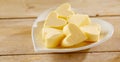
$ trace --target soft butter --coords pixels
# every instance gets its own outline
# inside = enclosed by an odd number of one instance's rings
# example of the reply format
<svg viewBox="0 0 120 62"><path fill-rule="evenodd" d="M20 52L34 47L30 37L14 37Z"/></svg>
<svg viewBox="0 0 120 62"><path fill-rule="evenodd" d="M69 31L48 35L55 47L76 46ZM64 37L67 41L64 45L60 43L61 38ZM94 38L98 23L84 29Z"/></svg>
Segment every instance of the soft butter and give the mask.
<svg viewBox="0 0 120 62"><path fill-rule="evenodd" d="M100 36L101 26L98 24L91 24L81 27L80 28L86 35L88 38L86 41L90 41L93 42L98 41Z"/></svg>
<svg viewBox="0 0 120 62"><path fill-rule="evenodd" d="M79 28L79 26L78 28L75 24L71 24L71 23L67 25L63 28L64 35L65 33L66 35L67 36L63 39L62 44L63 47L68 47L73 46L82 42L86 40L87 38L84 34Z"/></svg>
<svg viewBox="0 0 120 62"><path fill-rule="evenodd" d="M61 42L62 40L65 36L62 31L57 29L51 28L44 28L44 33L45 39L44 37L45 41L45 47L50 48L54 48L58 46Z"/></svg>
<svg viewBox="0 0 120 62"><path fill-rule="evenodd" d="M65 3L61 5L56 9L56 11L59 15L59 16L63 17L67 17L73 15L74 13L71 9L71 5L69 3Z"/></svg>
<svg viewBox="0 0 120 62"><path fill-rule="evenodd" d="M72 15L68 20L69 23L72 23L78 26L82 26L90 24L91 22L88 16L88 15L74 14L76 15Z"/></svg>
<svg viewBox="0 0 120 62"><path fill-rule="evenodd" d="M67 23L68 22L63 19L59 18L58 19L58 15L56 11L54 11L50 12L50 13L45 21L45 25L43 26L47 27L58 28L59 29L63 28L63 25L64 27Z"/></svg>

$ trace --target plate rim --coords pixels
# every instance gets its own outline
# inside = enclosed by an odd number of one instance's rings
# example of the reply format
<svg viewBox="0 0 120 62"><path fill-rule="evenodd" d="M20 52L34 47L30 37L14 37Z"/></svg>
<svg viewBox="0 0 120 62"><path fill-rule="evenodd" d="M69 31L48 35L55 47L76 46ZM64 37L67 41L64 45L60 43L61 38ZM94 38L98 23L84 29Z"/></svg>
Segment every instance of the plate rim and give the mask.
<svg viewBox="0 0 120 62"><path fill-rule="evenodd" d="M43 22L43 21L49 12L53 9L55 8L51 8L47 10L40 14L37 18L33 23L32 27L31 32L32 41L35 53L36 52L43 53L47 53L60 52L58 53L62 52L60 53L65 52L71 52L83 50L91 48L101 44L102 43L106 41L111 37L112 37L113 31L114 33L114 28L112 24L102 19L95 18L91 18L92 21L92 19L101 21L108 24L109 26L110 28L111 26L111 32L109 32L109 33L104 40L100 40L96 42L89 45L75 48L63 49L46 49L48 48L44 49L41 49L36 46L35 41L35 40L34 36L35 38L34 33L34 28L38 27L37 26L38 21L39 22ZM98 42L99 42L99 43L98 44Z"/></svg>

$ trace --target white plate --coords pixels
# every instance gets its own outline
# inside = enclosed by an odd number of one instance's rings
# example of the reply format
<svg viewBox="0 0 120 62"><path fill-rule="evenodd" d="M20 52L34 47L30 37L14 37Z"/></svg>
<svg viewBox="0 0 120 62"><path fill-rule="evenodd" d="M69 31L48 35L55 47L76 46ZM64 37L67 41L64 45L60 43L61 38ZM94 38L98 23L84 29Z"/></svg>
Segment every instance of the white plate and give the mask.
<svg viewBox="0 0 120 62"><path fill-rule="evenodd" d="M32 39L34 47L35 52L46 53L60 52L58 53L63 52L71 52L83 50L91 48L96 46L108 40L112 35L114 31L114 29L112 25L112 24L109 23L103 20L95 18L91 18L91 21L95 23L97 23L101 25L101 36L100 34L101 38L100 40L96 42L85 46L74 48L65 48L59 49L61 48L49 49L45 48L43 42L41 38L41 31L44 21L43 21L51 10L52 10L54 9L49 9L45 11L39 16L38 17L33 24L32 29Z"/></svg>

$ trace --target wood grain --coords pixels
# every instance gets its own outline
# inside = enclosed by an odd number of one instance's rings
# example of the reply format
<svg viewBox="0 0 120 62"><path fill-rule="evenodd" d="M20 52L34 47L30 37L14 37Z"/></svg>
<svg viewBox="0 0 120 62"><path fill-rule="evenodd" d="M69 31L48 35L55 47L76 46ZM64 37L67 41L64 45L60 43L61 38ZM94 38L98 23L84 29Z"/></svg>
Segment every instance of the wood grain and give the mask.
<svg viewBox="0 0 120 62"><path fill-rule="evenodd" d="M2 20L1 18L0 23L0 55L9 54L32 54L36 53L32 50L34 50L33 47L31 39L31 28L32 24L35 19L4 19ZM119 25L120 21L120 17L100 17L98 18L103 19L107 21L108 21L108 22L113 24L115 30L113 35L112 38L98 46L90 49L88 50L82 51L78 51L81 52L96 52L111 51L115 52L113 51L118 51L120 52L120 28L119 30L120 24Z"/></svg>
<svg viewBox="0 0 120 62"><path fill-rule="evenodd" d="M120 52L116 52L112 53L114 52L108 52L110 53L107 52L105 53L75 53L61 54L48 54L34 55L24 55L10 56L0 56L0 62L120 62Z"/></svg>
<svg viewBox="0 0 120 62"><path fill-rule="evenodd" d="M120 62L120 0L0 0L0 62ZM112 37L112 38L98 46L92 48L87 50L70 53L57 53L47 54L35 53L34 51L32 42L31 37L31 28L33 23L37 16L45 10L52 7L57 6L66 2L67 2L71 3L72 7L78 9L80 14L81 13L87 14L90 16L94 16L96 19L96 16L98 16L97 18L103 19L113 24L114 28L114 33Z"/></svg>
<svg viewBox="0 0 120 62"><path fill-rule="evenodd" d="M91 0L93 1L89 0L61 0L63 1L59 0L49 0L51 1L47 0L0 0L0 18L20 18L31 17L35 17L37 16L43 11L54 6L59 5L63 3L67 2L71 3L72 7L75 8L79 9L79 12L82 13L87 14L91 16L100 16L109 15L107 16L114 15L120 15L120 0Z"/></svg>
<svg viewBox="0 0 120 62"><path fill-rule="evenodd" d="M35 19L12 19L8 20L10 19L6 19L4 20L0 20L0 53L3 54L12 53L16 53L16 54L18 53L22 53L27 52L25 53L33 52L33 45L31 39L31 30L32 24L34 20Z"/></svg>

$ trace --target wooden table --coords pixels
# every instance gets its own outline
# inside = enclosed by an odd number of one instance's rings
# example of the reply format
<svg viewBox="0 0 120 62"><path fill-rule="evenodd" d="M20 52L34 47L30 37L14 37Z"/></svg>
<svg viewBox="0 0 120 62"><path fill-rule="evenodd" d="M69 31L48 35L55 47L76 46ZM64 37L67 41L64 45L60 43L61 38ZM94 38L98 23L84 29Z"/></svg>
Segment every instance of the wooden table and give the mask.
<svg viewBox="0 0 120 62"><path fill-rule="evenodd" d="M120 0L0 0L0 62L120 62ZM81 13L83 13L87 14L93 18L98 18L103 19L112 24L113 24L115 30L113 35L112 38L98 46L84 51L80 51L71 53L57 53L49 54L35 53L33 47L33 45L31 39L31 27L34 21L39 14L46 9L47 9L54 6L54 5L58 5L64 3L64 2L68 2L71 3L72 7L77 8L79 8Z"/></svg>

